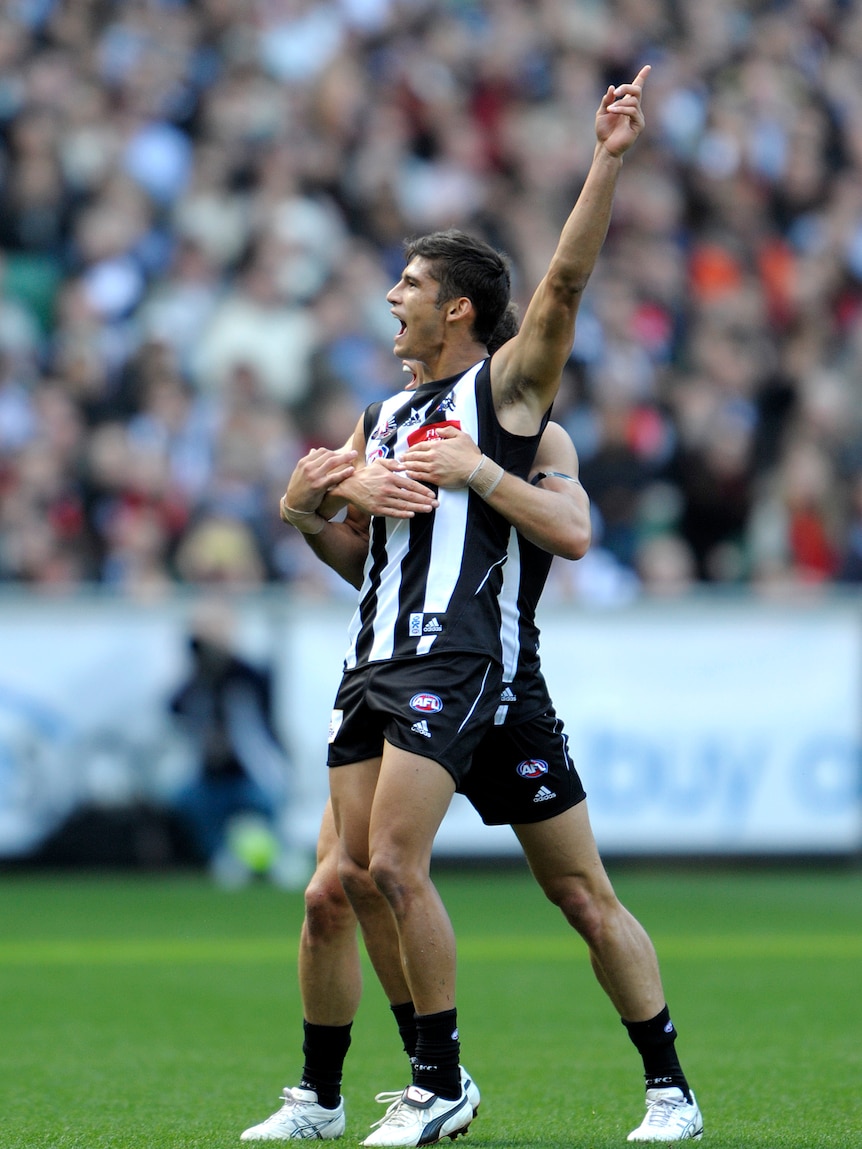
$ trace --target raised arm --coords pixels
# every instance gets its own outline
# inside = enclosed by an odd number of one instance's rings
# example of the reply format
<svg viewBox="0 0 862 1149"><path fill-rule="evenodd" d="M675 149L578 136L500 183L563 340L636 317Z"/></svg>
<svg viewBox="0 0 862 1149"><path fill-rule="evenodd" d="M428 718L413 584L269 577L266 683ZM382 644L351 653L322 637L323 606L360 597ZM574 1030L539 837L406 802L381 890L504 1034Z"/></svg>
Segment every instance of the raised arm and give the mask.
<svg viewBox="0 0 862 1149"><path fill-rule="evenodd" d="M645 65L631 83L607 88L596 115L596 143L593 160L579 197L564 226L549 268L529 303L518 333L492 357L492 386L501 423L512 432L529 434L553 401L559 385L560 375L573 346L576 318L582 295L604 242L611 217L613 199L625 152L630 148L643 130L642 89L651 67Z"/></svg>

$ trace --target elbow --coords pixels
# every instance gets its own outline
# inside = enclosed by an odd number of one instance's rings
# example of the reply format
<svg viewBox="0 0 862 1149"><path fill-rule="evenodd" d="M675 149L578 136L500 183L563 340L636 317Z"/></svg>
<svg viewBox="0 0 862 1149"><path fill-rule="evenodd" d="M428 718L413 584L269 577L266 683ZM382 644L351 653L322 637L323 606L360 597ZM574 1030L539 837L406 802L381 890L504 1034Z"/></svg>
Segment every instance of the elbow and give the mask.
<svg viewBox="0 0 862 1149"><path fill-rule="evenodd" d="M589 526L577 525L566 531L560 540L559 548L555 552L566 559L576 561L584 557L589 549L591 542L591 531Z"/></svg>
<svg viewBox="0 0 862 1149"><path fill-rule="evenodd" d="M589 271L561 264L550 269L547 275L546 284L549 294L556 302L558 307L568 310L577 306L589 280Z"/></svg>

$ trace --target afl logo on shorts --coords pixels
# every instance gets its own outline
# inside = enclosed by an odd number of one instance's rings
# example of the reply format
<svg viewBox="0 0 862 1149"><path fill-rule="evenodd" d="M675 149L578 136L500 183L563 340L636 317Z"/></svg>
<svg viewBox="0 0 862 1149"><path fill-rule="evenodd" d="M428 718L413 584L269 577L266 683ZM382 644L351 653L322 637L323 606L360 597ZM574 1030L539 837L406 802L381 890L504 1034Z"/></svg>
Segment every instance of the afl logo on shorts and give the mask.
<svg viewBox="0 0 862 1149"><path fill-rule="evenodd" d="M430 693L418 693L412 697L409 704L411 708L421 713L427 714L436 713L443 709L443 704L441 699L437 695Z"/></svg>
<svg viewBox="0 0 862 1149"><path fill-rule="evenodd" d="M530 759L522 761L517 767L516 770L520 777L530 779L534 779L542 776L548 773L548 764L543 760Z"/></svg>

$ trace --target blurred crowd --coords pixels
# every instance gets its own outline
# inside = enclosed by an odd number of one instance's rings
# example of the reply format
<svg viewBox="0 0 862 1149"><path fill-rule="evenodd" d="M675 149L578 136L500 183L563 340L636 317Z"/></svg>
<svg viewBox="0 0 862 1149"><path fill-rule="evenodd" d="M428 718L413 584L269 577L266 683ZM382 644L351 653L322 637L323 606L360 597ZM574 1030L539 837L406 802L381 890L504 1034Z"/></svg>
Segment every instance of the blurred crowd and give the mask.
<svg viewBox="0 0 862 1149"><path fill-rule="evenodd" d="M361 0L5 0L0 15L0 582L56 590L96 583L134 594L156 594L177 584L290 585L320 595L344 593L276 512L294 462L313 445L341 446L364 406L402 383L385 294L400 272L404 237L452 225L479 234L509 254L522 307L542 273L591 161L594 113L602 92L651 62L644 135L626 161L610 233L581 310L576 342L554 413L575 440L594 513L594 547L583 561L554 566L553 596L608 602L711 584L775 590L862 581L862 8L848 0Z"/></svg>

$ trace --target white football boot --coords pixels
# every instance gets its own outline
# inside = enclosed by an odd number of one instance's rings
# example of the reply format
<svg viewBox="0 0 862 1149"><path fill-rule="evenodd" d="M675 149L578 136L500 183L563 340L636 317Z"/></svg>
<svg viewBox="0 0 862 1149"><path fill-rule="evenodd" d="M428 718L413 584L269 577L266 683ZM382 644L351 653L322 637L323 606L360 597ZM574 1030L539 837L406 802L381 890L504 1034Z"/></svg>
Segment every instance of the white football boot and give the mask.
<svg viewBox="0 0 862 1149"><path fill-rule="evenodd" d="M251 1141L306 1139L334 1139L342 1136L345 1130L345 1112L342 1098L335 1109L329 1109L319 1105L316 1091L307 1089L286 1087L282 1093L283 1103L280 1109L264 1121L245 1130L239 1140Z"/></svg>
<svg viewBox="0 0 862 1149"><path fill-rule="evenodd" d="M647 1114L641 1124L627 1136L628 1142L669 1142L701 1138L704 1130L702 1117L693 1093L689 1102L678 1087L648 1089L646 1093Z"/></svg>
<svg viewBox="0 0 862 1149"><path fill-rule="evenodd" d="M369 1147L380 1146L391 1147L396 1146L415 1147L433 1144L447 1136L453 1139L466 1131L473 1119L473 1105L463 1084L460 1097L454 1100L441 1098L432 1092L411 1084L400 1094L377 1094L377 1100L388 1105L386 1112L380 1120L374 1123L373 1130L362 1144Z"/></svg>

